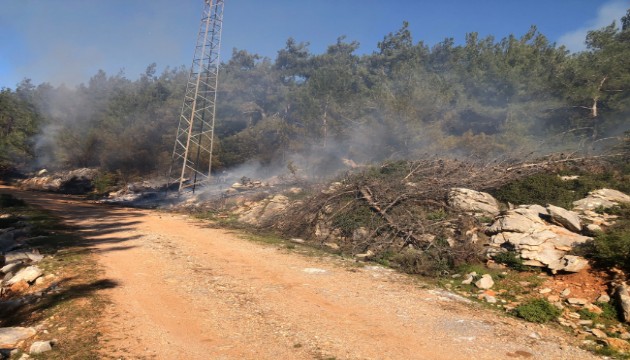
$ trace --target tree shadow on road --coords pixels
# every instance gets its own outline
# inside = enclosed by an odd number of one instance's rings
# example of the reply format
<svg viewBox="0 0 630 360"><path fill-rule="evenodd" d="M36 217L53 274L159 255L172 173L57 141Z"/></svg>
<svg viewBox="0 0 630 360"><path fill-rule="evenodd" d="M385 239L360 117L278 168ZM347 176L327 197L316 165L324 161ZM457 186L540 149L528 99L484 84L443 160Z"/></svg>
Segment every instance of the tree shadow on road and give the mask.
<svg viewBox="0 0 630 360"><path fill-rule="evenodd" d="M82 283L82 279L71 277L53 283L44 289L36 293L15 297L0 303L0 325L4 327L9 326L22 326L39 322L48 316L46 310L56 308L79 298L86 298L101 290L110 289L118 286L118 282L108 279L101 279L86 283Z"/></svg>

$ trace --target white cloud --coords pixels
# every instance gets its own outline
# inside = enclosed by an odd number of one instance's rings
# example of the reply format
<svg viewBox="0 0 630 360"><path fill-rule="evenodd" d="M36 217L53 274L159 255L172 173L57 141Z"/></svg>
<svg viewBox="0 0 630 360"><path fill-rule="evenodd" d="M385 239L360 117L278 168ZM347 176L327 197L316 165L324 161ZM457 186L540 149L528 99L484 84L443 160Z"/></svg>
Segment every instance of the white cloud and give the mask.
<svg viewBox="0 0 630 360"><path fill-rule="evenodd" d="M615 20L619 26L621 17L625 15L627 9L630 8L630 0L613 0L604 4L598 9L597 16L593 19L589 20L584 26L572 31L566 33L559 37L558 44L566 46L570 51L575 52L582 51L586 49L585 39L588 31L598 29L609 25Z"/></svg>

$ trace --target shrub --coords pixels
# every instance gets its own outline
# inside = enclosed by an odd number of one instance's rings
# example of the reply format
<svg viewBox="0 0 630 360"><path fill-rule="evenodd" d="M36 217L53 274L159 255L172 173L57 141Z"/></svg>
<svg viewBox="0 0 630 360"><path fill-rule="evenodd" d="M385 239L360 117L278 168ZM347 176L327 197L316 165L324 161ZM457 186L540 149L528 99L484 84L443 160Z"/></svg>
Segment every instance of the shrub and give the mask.
<svg viewBox="0 0 630 360"><path fill-rule="evenodd" d="M602 313L599 316L600 318L608 320L619 320L619 312L618 314L617 308L614 304L609 302L607 303L599 303L599 302L595 304L595 305L602 309Z"/></svg>
<svg viewBox="0 0 630 360"><path fill-rule="evenodd" d="M574 180L563 181L555 174L537 174L517 180L497 189L490 193L500 201L521 204L551 204L566 208L571 208L574 201L581 199L587 196L588 192L600 188L610 188L617 189L621 191L628 191L628 186L623 178L610 172L605 172L600 174L593 174L589 173L581 174L579 178Z"/></svg>
<svg viewBox="0 0 630 360"><path fill-rule="evenodd" d="M483 257L480 246L473 244L456 243L452 248L444 237L438 237L434 241L426 250L416 250L408 249L391 257L391 262L397 265L402 271L412 274L419 274L429 276L439 276L451 273L456 268L460 267L465 264L471 265L480 263Z"/></svg>
<svg viewBox="0 0 630 360"><path fill-rule="evenodd" d="M531 322L540 323L545 323L555 319L561 314L561 311L548 301L544 299L533 299L519 306L515 309L517 316Z"/></svg>
<svg viewBox="0 0 630 360"><path fill-rule="evenodd" d="M607 229L607 231L596 235L593 242L587 245L587 248L581 250L586 256L593 260L596 266L606 268L615 267L619 267L625 270L630 270L630 205L624 205L617 208L615 212L619 217L614 225Z"/></svg>
<svg viewBox="0 0 630 360"><path fill-rule="evenodd" d="M107 173L103 172L96 175L93 181L94 188L97 193L100 194L106 193L115 183L114 177L111 173Z"/></svg>
<svg viewBox="0 0 630 360"><path fill-rule="evenodd" d="M592 312L585 308L583 308L577 311L577 312L580 316L581 319L594 320L595 320L599 317L597 313Z"/></svg>

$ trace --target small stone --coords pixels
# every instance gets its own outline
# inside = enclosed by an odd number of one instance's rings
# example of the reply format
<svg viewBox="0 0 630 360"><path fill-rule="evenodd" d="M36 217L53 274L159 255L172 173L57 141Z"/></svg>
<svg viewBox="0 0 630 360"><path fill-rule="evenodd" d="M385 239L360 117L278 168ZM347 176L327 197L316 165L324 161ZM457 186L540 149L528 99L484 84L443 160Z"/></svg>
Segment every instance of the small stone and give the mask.
<svg viewBox="0 0 630 360"><path fill-rule="evenodd" d="M540 289L539 292L541 294L546 294L551 292L553 290L549 288L542 288L544 289Z"/></svg>
<svg viewBox="0 0 630 360"><path fill-rule="evenodd" d="M290 239L291 242L300 244L304 244L305 242L305 240L297 238L294 238Z"/></svg>
<svg viewBox="0 0 630 360"><path fill-rule="evenodd" d="M484 300L489 303L494 304L498 301L497 300L496 297L489 295L484 295Z"/></svg>
<svg viewBox="0 0 630 360"><path fill-rule="evenodd" d="M603 230L600 225L594 224L588 224L586 227L589 233L591 234L595 234L603 231Z"/></svg>
<svg viewBox="0 0 630 360"><path fill-rule="evenodd" d="M626 332L624 332L620 334L620 338L626 340L630 340L630 333Z"/></svg>
<svg viewBox="0 0 630 360"><path fill-rule="evenodd" d="M490 274L484 274L479 280L475 282L475 286L476 286L481 289L490 289L494 284L494 282Z"/></svg>
<svg viewBox="0 0 630 360"><path fill-rule="evenodd" d="M567 301L569 304L576 305L586 305L588 302L588 300L581 298L568 298Z"/></svg>
<svg viewBox="0 0 630 360"><path fill-rule="evenodd" d="M596 337L602 339L604 339L608 337L606 334L606 333L599 329L591 329L590 332Z"/></svg>
<svg viewBox="0 0 630 360"><path fill-rule="evenodd" d="M576 319L580 319L580 315L579 314L575 312L571 312L570 314L569 312L567 316L570 318Z"/></svg>
<svg viewBox="0 0 630 360"><path fill-rule="evenodd" d="M571 291L569 288L565 288L561 293L562 298L563 297L568 297L566 296L570 295Z"/></svg>
<svg viewBox="0 0 630 360"><path fill-rule="evenodd" d="M453 274L451 277L455 279L456 278L458 278L462 276L461 274Z"/></svg>
<svg viewBox="0 0 630 360"><path fill-rule="evenodd" d="M610 296L604 293L605 294L602 294L597 298L596 302L603 303L607 303L611 301Z"/></svg>
<svg viewBox="0 0 630 360"><path fill-rule="evenodd" d="M548 301L553 303L555 302L559 302L560 300L560 296L556 295L549 295L547 298Z"/></svg>
<svg viewBox="0 0 630 360"><path fill-rule="evenodd" d="M462 282L463 285L468 285L472 283L474 279L474 276L467 274L465 278Z"/></svg>
<svg viewBox="0 0 630 360"><path fill-rule="evenodd" d="M369 249L366 253L360 254L356 254L355 257L359 259L366 259L371 257L375 254L370 250Z"/></svg>
<svg viewBox="0 0 630 360"><path fill-rule="evenodd" d="M598 314L598 315L603 313L603 310L599 307L593 304L589 303L585 305L584 304L584 308L593 313Z"/></svg>
<svg viewBox="0 0 630 360"><path fill-rule="evenodd" d="M340 248L338 244L329 242L327 242L323 244L325 245L325 246L329 248L334 250L338 250Z"/></svg>
<svg viewBox="0 0 630 360"><path fill-rule="evenodd" d="M593 324L593 321L591 320L581 320L577 323L580 325L589 325L589 326Z"/></svg>
<svg viewBox="0 0 630 360"><path fill-rule="evenodd" d="M539 332L533 332L528 335L528 336L533 339L541 339L542 337Z"/></svg>
<svg viewBox="0 0 630 360"><path fill-rule="evenodd" d="M29 350L30 355L31 354L38 354L52 350L52 347L50 341L35 341L31 346Z"/></svg>

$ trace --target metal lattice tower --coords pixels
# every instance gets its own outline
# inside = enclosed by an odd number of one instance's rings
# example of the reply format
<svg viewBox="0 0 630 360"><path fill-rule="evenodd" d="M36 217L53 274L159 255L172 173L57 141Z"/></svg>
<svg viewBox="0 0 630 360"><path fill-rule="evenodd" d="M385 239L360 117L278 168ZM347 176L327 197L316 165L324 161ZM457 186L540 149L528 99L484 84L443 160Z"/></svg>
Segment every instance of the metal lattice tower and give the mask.
<svg viewBox="0 0 630 360"><path fill-rule="evenodd" d="M189 76L182 108L173 151L171 167L169 173L169 184L179 183L179 189L180 194L185 188L192 187L193 193L196 186L211 181L212 155L218 82L219 62L224 0L204 0L204 6L192 64Z"/></svg>

